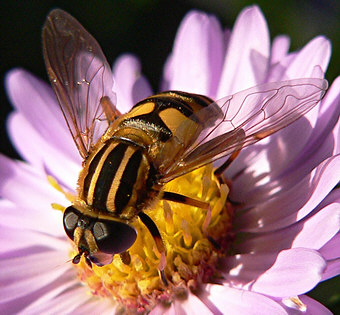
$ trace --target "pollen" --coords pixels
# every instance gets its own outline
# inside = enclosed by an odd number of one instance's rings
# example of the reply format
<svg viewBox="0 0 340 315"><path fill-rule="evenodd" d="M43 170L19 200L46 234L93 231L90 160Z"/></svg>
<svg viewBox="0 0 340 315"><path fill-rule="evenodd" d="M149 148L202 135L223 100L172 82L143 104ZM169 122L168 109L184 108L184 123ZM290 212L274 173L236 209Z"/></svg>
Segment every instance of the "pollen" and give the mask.
<svg viewBox="0 0 340 315"><path fill-rule="evenodd" d="M155 305L162 303L166 308L174 299L185 297L190 290L198 290L201 284L213 281L219 277L217 269L218 260L227 252L231 237L232 208L227 201L229 189L227 185L219 182L213 173L213 165L208 165L183 176L172 181L165 186L163 190L178 193L210 204L210 210L206 210L192 206L169 201L161 200L150 209L145 211L152 219L159 229L166 251L166 262L164 273L166 280L162 279L159 270L161 255L158 251L154 240L149 231L139 219L135 220L133 224L137 231L137 238L134 244L128 251L128 259L119 255L115 255L111 264L100 267L93 265L91 269L86 263L83 256L79 264L75 265L80 281L88 286L91 294L100 297L112 299L122 313L134 314L149 312ZM73 258L77 253L75 248L70 254Z"/></svg>

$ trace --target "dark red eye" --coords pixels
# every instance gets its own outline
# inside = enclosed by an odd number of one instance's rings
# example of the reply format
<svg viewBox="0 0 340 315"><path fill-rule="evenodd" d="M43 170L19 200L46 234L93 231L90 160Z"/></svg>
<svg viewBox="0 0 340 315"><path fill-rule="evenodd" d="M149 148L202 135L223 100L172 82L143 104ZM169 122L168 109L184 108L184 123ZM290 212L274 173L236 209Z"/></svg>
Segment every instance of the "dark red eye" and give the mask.
<svg viewBox="0 0 340 315"><path fill-rule="evenodd" d="M137 234L134 228L124 223L116 221L106 220L99 220L94 223L92 230L93 235L96 241L99 251L110 254L115 254L123 252L130 248L136 240Z"/></svg>

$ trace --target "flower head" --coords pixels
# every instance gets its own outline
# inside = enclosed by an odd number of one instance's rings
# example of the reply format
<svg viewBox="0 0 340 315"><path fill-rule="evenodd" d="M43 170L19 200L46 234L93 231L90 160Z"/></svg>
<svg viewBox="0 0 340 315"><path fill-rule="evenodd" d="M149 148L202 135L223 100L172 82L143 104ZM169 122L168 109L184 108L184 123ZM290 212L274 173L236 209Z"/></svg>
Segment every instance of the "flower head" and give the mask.
<svg viewBox="0 0 340 315"><path fill-rule="evenodd" d="M89 268L83 260L76 267L69 262L75 252L64 231L61 212L74 198L81 160L50 87L22 69L16 69L8 74L6 82L9 96L15 108L9 119L9 131L12 141L26 162L13 161L1 155L0 171L1 246L1 283L9 283L1 289L0 310L9 312L36 313L110 313L125 310L132 312L172 313L251 314L260 309L262 314L284 314L308 310L312 313L328 313L324 307L304 294L322 281L339 274L339 233L340 197L339 190L334 188L339 181L340 151L339 141L340 79L335 80L323 100L302 118L270 137L243 149L223 175L226 181L221 184L213 174L211 164L168 183L170 189L210 202L211 213L196 207L161 201L148 212L160 230L167 252L165 273L168 283L164 284L158 274L160 256L151 236L142 224L135 222L138 236L130 251L130 263L116 255L109 266ZM289 53L289 38L280 35L270 46L267 24L258 7L254 6L242 11L232 31L224 31L215 17L198 12L190 12L184 19L176 37L173 50L165 65L161 90L178 90L201 94L217 99L263 83L316 76L315 69L326 71L330 56L330 42L323 37L317 37L297 52ZM122 55L113 66L118 109L124 113L140 100L152 94L151 88L140 70L140 64L134 56Z"/></svg>

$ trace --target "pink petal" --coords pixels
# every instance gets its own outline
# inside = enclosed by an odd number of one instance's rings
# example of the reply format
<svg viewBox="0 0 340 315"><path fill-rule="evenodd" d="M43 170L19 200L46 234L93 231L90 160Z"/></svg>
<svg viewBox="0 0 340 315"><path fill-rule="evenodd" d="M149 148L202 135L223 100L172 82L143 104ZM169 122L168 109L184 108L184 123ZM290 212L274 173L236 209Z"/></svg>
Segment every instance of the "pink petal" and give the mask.
<svg viewBox="0 0 340 315"><path fill-rule="evenodd" d="M323 257L329 261L330 260L334 260L338 258L340 258L340 250L339 252L340 244L340 233L339 233L333 237L327 244L320 249L320 253L324 256Z"/></svg>
<svg viewBox="0 0 340 315"><path fill-rule="evenodd" d="M0 196L11 201L17 205L40 212L40 215L44 217L46 213L46 220L49 216L52 221L60 215L55 216L56 211L51 209L51 203L54 202L63 205L68 205L69 201L65 198L63 194L59 192L50 185L45 177L40 174L32 167L23 162L13 161L5 157L0 155L0 177L5 179L0 184Z"/></svg>
<svg viewBox="0 0 340 315"><path fill-rule="evenodd" d="M65 263L66 259L68 259L66 251L62 252L58 251L46 251L32 254L26 256L24 260L20 257L7 258L3 258L0 262L1 272L1 277L2 281L8 281L8 283L13 281L17 282L32 279L44 273L52 273L56 270L49 269L58 266L58 269L62 269L64 273L71 265ZM43 267L41 262L44 262Z"/></svg>
<svg viewBox="0 0 340 315"><path fill-rule="evenodd" d="M195 11L187 14L180 26L176 37L172 54L166 65L164 76L165 83L163 85L163 89L180 90L207 95L214 96L216 92L216 89L221 70L223 54L223 36L221 28L217 20L214 16L209 16Z"/></svg>
<svg viewBox="0 0 340 315"><path fill-rule="evenodd" d="M264 315L281 314L287 314L284 310L280 305L270 298L258 293L234 288L230 288L225 286L210 284L206 286L206 290L208 293L206 298L212 305L218 309L219 313L213 313L216 314L260 314Z"/></svg>
<svg viewBox="0 0 340 315"><path fill-rule="evenodd" d="M226 174L227 178L232 179L234 183L240 180L241 182L245 179L242 177L246 177L247 185L244 189L251 189L255 188L260 179L268 175L271 170L271 160L267 157L268 142L268 138L262 140L255 144L250 146L243 149L237 158L233 163L231 167L226 170ZM232 194L235 192L238 196L239 191L233 189ZM234 199L239 197L233 196Z"/></svg>
<svg viewBox="0 0 340 315"><path fill-rule="evenodd" d="M331 45L328 39L322 36L318 36L311 41L302 49L298 53L292 62L288 67L286 73L289 79L309 77L311 76L314 70L314 65L319 65L324 73L326 72L330 58L331 52Z"/></svg>
<svg viewBox="0 0 340 315"><path fill-rule="evenodd" d="M301 181L297 182L288 190L282 192L267 202L258 200L258 205L252 209L237 217L234 225L243 231L255 232L262 231L269 231L285 227L295 223L307 215L325 198L338 182L339 177L336 171L340 168L340 156L335 156L326 160L322 163ZM242 192L243 198L235 200L245 200L244 198L248 198L250 204L255 201L250 194ZM238 181L233 184L233 189L239 192L241 186L247 187ZM278 209L284 209L279 212Z"/></svg>
<svg viewBox="0 0 340 315"><path fill-rule="evenodd" d="M327 141L327 137L331 135L336 125L339 120L340 110L340 77L337 77L331 86L328 90L324 98L321 103L320 110L318 114L318 118L317 123L310 138L306 147L301 154L301 158L295 163L306 163L306 156L315 156L315 151ZM333 153L335 145L328 145L329 156ZM333 142L337 140L332 136L329 140Z"/></svg>
<svg viewBox="0 0 340 315"><path fill-rule="evenodd" d="M75 314L74 311L79 307L87 303L91 298L91 296L87 294L87 290L84 286L79 286L65 292L51 300L47 303L43 303L39 305L37 305L34 309L35 314L64 314L66 309L68 314Z"/></svg>
<svg viewBox="0 0 340 315"><path fill-rule="evenodd" d="M225 59L221 78L217 95L217 99L227 96L256 85L263 83L266 77L268 68L269 50L270 42L268 29L265 18L260 10L257 6L252 6L243 10L238 17L236 21L232 32Z"/></svg>
<svg viewBox="0 0 340 315"><path fill-rule="evenodd" d="M75 189L81 165L81 158L77 151L77 158L71 158L61 145L61 147L55 146L51 143L43 139L40 135L27 121L21 113L15 113L10 115L9 120L9 130L13 143L25 160L28 161L43 172L47 172L58 180L62 184L66 185L70 189ZM74 150L76 147L74 143L73 143Z"/></svg>
<svg viewBox="0 0 340 315"><path fill-rule="evenodd" d="M289 80L290 79L286 74L286 70L291 63L292 63L295 58L297 54L297 52L292 52L294 53L290 53L285 56L284 56L274 64L271 64L271 65L267 79L268 82L273 82Z"/></svg>
<svg viewBox="0 0 340 315"><path fill-rule="evenodd" d="M111 315L115 313L116 307L114 304L114 302L107 298L105 299L94 297L94 298L79 306L73 313L74 314L94 314L107 315ZM85 294L88 295L87 291Z"/></svg>
<svg viewBox="0 0 340 315"><path fill-rule="evenodd" d="M288 36L282 35L281 36L277 36L273 41L271 51L271 64L274 64L278 62L288 54L290 43L290 39Z"/></svg>
<svg viewBox="0 0 340 315"><path fill-rule="evenodd" d="M28 294L28 293L33 292L47 285L62 275L70 266L65 264L65 256L60 254L60 252L54 251L56 252L45 253L41 256L37 255L32 255L32 257L26 257L23 260L22 257L7 259L3 259L0 264L2 268L1 282L7 281L6 290L0 291L0 300L2 303L8 301L13 300ZM41 262L43 262L43 270L41 267Z"/></svg>
<svg viewBox="0 0 340 315"><path fill-rule="evenodd" d="M187 314L183 311L177 310L176 307L175 303L171 303L170 307L168 308L166 308L160 305L156 305L158 306L153 310L152 309L151 315L185 315Z"/></svg>
<svg viewBox="0 0 340 315"><path fill-rule="evenodd" d="M269 82L279 81L292 79L299 78L303 78L312 76L314 77L318 77L317 72L315 66L319 66L321 71L324 73L326 70L329 62L331 49L330 43L326 38L319 36L311 41L303 48L300 51L292 53L282 57L278 62L271 67L270 73L268 79Z"/></svg>
<svg viewBox="0 0 340 315"><path fill-rule="evenodd" d="M340 199L339 202L328 205L330 206L325 207L315 215L305 222L304 226L302 231L298 234L293 243L293 247L306 247L314 249L318 249L322 247L326 243L335 235L336 235L340 228Z"/></svg>
<svg viewBox="0 0 340 315"><path fill-rule="evenodd" d="M333 131L334 141L334 147L333 154L339 154L340 152L340 120L339 120L335 127Z"/></svg>
<svg viewBox="0 0 340 315"><path fill-rule="evenodd" d="M168 307L159 303L150 313L150 315L187 315L187 314L184 309L180 309L177 307L178 305L175 300Z"/></svg>
<svg viewBox="0 0 340 315"><path fill-rule="evenodd" d="M277 161L276 166L272 168L278 170L276 171L281 171L288 167L289 163L291 163L301 152L309 141L313 130L315 127L318 117L319 104L315 106L315 107L302 117L296 121L275 134L270 138L271 145L269 147L273 151L268 153L274 155L276 150L276 155Z"/></svg>
<svg viewBox="0 0 340 315"><path fill-rule="evenodd" d="M322 304L306 295L303 295L299 297L302 302L307 305L307 310L308 314L313 315L331 315L332 313L323 305Z"/></svg>
<svg viewBox="0 0 340 315"><path fill-rule="evenodd" d="M175 315L174 303L170 303L172 304L168 307L165 307L165 306L161 304L157 304L157 305L150 313L150 315Z"/></svg>
<svg viewBox="0 0 340 315"><path fill-rule="evenodd" d="M23 115L17 112L12 112L7 118L7 126L11 141L17 151L23 159L38 168L43 169L43 151L40 149L42 145L46 143L41 137L34 129L30 123L25 119Z"/></svg>
<svg viewBox="0 0 340 315"><path fill-rule="evenodd" d="M287 250L280 252L273 266L263 274L259 276L251 286L252 290L265 294L278 297L284 297L302 294L310 290L320 282L321 278L322 272L326 266L325 262L320 254L313 250L301 248L297 248L295 249Z"/></svg>
<svg viewBox="0 0 340 315"><path fill-rule="evenodd" d="M78 281L73 272L72 271L72 275L68 272L64 274L54 282L50 284L49 288L45 288L44 292L37 298L30 303L25 305L26 307L21 311L25 314L37 314L37 310L41 308L41 305L49 304L54 298L66 291L74 289L75 286L80 285Z"/></svg>
<svg viewBox="0 0 340 315"><path fill-rule="evenodd" d="M62 212L50 209L47 209L42 213L38 211L31 211L26 207L22 206L18 206L6 200L0 200L0 211L2 219L3 225L10 227L14 229L23 230L30 230L36 233L44 233L56 237L64 236L64 231L62 221Z"/></svg>
<svg viewBox="0 0 340 315"><path fill-rule="evenodd" d="M176 299L171 304L169 308L161 304L157 305L150 313L150 315L164 315L162 314L171 315L186 315L197 314L201 313L209 315L210 314L217 314L215 315L221 314L215 306L205 298L201 296L197 296L189 292L187 298L181 299L182 298Z"/></svg>
<svg viewBox="0 0 340 315"><path fill-rule="evenodd" d="M186 315L194 314L198 314L200 313L210 315L217 314L216 312L212 312L208 307L200 298L195 295L191 293L189 293L188 298L184 300L175 300L174 303L175 308L176 312L175 314L188 314Z"/></svg>
<svg viewBox="0 0 340 315"><path fill-rule="evenodd" d="M329 261L327 261L327 266L323 273L322 277L322 281L324 281L334 277L339 276L340 272L340 258ZM338 247L336 248L339 248L339 244L338 242Z"/></svg>
<svg viewBox="0 0 340 315"><path fill-rule="evenodd" d="M340 77L335 80L322 101L321 104L317 122L309 139L306 146L300 154L300 156L294 161L296 169L300 167L304 168L308 167L308 168L319 163L330 156L336 154L336 135L335 131L336 125L339 120L340 110Z"/></svg>
<svg viewBox="0 0 340 315"><path fill-rule="evenodd" d="M334 115L336 119L337 118L339 117L340 105L340 76L338 76L333 82L329 88L326 94L321 103L320 111L319 116L320 114L320 118L318 122L320 125L320 127L328 124L329 120L330 122L332 118Z"/></svg>
<svg viewBox="0 0 340 315"><path fill-rule="evenodd" d="M35 232L26 230L18 230L17 228L13 228L1 226L0 233L0 237L2 241L2 245L0 248L0 253L7 254L12 251L18 251L32 247L38 246L37 245L58 250L63 250L66 252L69 250L70 246L64 237L62 240L60 240L54 236L48 235L44 233Z"/></svg>
<svg viewBox="0 0 340 315"><path fill-rule="evenodd" d="M322 304L306 295L302 295L300 296L299 297L300 301L306 306L306 311L302 313L304 313L310 315L331 315L332 313L323 305ZM292 315L300 315L302 312L300 310L287 307L286 308L287 312Z"/></svg>
<svg viewBox="0 0 340 315"><path fill-rule="evenodd" d="M330 45L329 41L321 37L319 37L309 43L298 55L294 61L289 66L287 72L291 71L289 78L309 77L313 76L314 66L320 66L324 72L325 71L329 62L330 54ZM317 106L305 115L303 119L299 119L298 121L286 128L278 134L271 138L276 142L278 137L282 138L282 142L289 148L290 155L289 158L291 159L297 154L294 152L299 152L305 145L310 142L311 131L320 129L315 126L316 122L319 117L318 106ZM294 75L292 71L297 71ZM327 116L328 121L331 116ZM304 63L306 59L308 63ZM337 107L333 107L333 111ZM339 89L336 93L339 94ZM298 62L296 66L294 64Z"/></svg>
<svg viewBox="0 0 340 315"><path fill-rule="evenodd" d="M11 101L17 110L23 114L27 120L44 140L50 143L56 148L60 148L70 156L70 158L75 158L78 154L75 149L75 145L69 132L66 123L50 86L35 77L26 71L19 69L15 69L8 73L6 77L6 87Z"/></svg>
<svg viewBox="0 0 340 315"><path fill-rule="evenodd" d="M310 114L302 117L293 123L272 136L269 138L270 143L267 147L266 151L269 161L271 167L270 176L274 178L283 172L287 171L301 153L310 139L313 129L315 126L318 116L318 108L316 107L308 113Z"/></svg>
<svg viewBox="0 0 340 315"><path fill-rule="evenodd" d="M282 297L293 296L304 293L312 289L321 279L322 273L326 266L326 262L318 252L310 249L300 248L296 248L288 250L284 250L279 253L248 254L242 255L236 255L225 260L225 268L227 271L224 275L225 279L225 283L232 283L236 287L254 291L268 295L278 297Z"/></svg>
<svg viewBox="0 0 340 315"><path fill-rule="evenodd" d="M336 81L326 95L321 104L319 113L316 108L312 110L312 114L304 117L278 133L250 147L243 149L241 153L227 172L228 178L232 178L236 174L242 173L238 178L242 186L243 181L247 182L247 186L252 190L259 185L264 185L263 188L269 185L273 186L276 177L281 179L291 171L301 175L306 174L324 160L332 155L332 151L334 147L334 137L331 133L334 128L334 125L338 120L340 108L337 104L339 95L339 88ZM263 192L255 191L256 196L264 196ZM301 166L301 172L295 171ZM249 194L247 194L247 200L249 200Z"/></svg>
<svg viewBox="0 0 340 315"><path fill-rule="evenodd" d="M268 233L255 233L249 236L234 249L238 252L245 253L273 252L288 248L294 248L301 247L315 249L319 249L327 243L340 229L340 203L333 203L323 208L311 217L303 220L289 227Z"/></svg>
<svg viewBox="0 0 340 315"><path fill-rule="evenodd" d="M319 131L325 128L320 127L327 121L329 125L328 129L324 132L329 132L333 127L337 116L336 112L340 110L333 104L329 104L331 107L329 111L334 113L334 116L328 115L321 115L319 111L321 105L319 104L301 118L289 126L272 136L270 139L272 145L268 147L273 150L273 153L269 152L273 156L276 152L276 165L279 167L273 167L274 169L281 170L287 168L290 162L294 161L297 157L302 156L306 146L310 147L317 135L314 131ZM319 148L319 144L312 148ZM327 101L328 102L332 101L330 97ZM321 103L325 104L325 98ZM303 160L305 160L306 156L303 156ZM339 95L339 90L337 92Z"/></svg>
<svg viewBox="0 0 340 315"><path fill-rule="evenodd" d="M54 281L50 283L42 288L34 292L29 291L25 296L4 303L0 303L0 314L18 314L20 310L20 314L38 314L31 311L31 305L43 303L47 302L56 295L65 290L67 290L71 287L74 286L77 280L74 275L74 270L69 270L64 273Z"/></svg>
<svg viewBox="0 0 340 315"><path fill-rule="evenodd" d="M139 61L134 55L124 54L117 59L113 67L113 72L115 79L115 89L117 93L117 108L121 113L125 113L131 109L137 102L151 95L152 91L150 86L148 82L141 72L141 65Z"/></svg>

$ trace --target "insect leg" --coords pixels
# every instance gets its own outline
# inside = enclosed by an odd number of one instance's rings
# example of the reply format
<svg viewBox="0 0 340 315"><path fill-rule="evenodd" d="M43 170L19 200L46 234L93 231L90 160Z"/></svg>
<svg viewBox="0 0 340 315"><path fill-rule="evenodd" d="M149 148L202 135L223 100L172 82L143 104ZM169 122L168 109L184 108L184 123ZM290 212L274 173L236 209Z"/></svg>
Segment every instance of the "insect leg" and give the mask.
<svg viewBox="0 0 340 315"><path fill-rule="evenodd" d="M223 174L223 173L237 157L241 151L241 148L232 153L230 157L220 166L214 171L214 175L220 179Z"/></svg>
<svg viewBox="0 0 340 315"><path fill-rule="evenodd" d="M194 199L177 193L164 191L161 197L161 199L176 202L193 206L207 210L211 207L210 206L209 203Z"/></svg>
<svg viewBox="0 0 340 315"><path fill-rule="evenodd" d="M103 96L100 100L101 107L103 108L105 115L110 124L111 123L118 118L121 114L115 107L108 96Z"/></svg>
<svg viewBox="0 0 340 315"><path fill-rule="evenodd" d="M154 239L158 250L160 252L161 256L159 267L160 278L161 278L163 282L167 287L168 283L164 271L166 264L165 248L159 231L156 225L152 219L146 214L143 212L141 212L137 214L141 220L150 232Z"/></svg>
<svg viewBox="0 0 340 315"><path fill-rule="evenodd" d="M124 251L126 252L123 252L119 254L122 261L125 265L129 265L131 262L131 257L128 251Z"/></svg>
<svg viewBox="0 0 340 315"><path fill-rule="evenodd" d="M210 222L211 216L211 211L210 204L206 202L205 202L195 199L179 194L171 192L164 191L162 196L161 199L180 203L200 208L206 210L207 210L207 214L205 220L203 224L203 230L206 235L207 233L207 229Z"/></svg>

